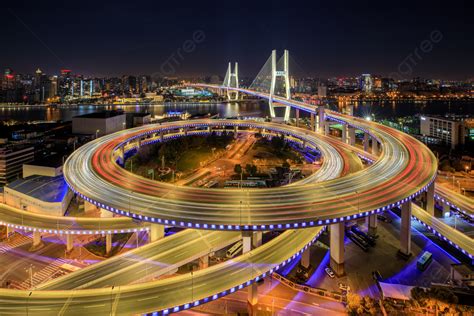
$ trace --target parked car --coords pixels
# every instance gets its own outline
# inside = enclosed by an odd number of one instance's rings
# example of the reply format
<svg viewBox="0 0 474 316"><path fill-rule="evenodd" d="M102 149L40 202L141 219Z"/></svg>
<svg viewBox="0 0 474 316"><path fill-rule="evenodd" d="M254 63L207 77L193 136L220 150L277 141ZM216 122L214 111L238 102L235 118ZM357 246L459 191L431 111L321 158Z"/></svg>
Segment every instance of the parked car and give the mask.
<svg viewBox="0 0 474 316"><path fill-rule="evenodd" d="M377 215L377 219L387 223L391 223L392 221L391 219L383 215Z"/></svg>
<svg viewBox="0 0 474 316"><path fill-rule="evenodd" d="M330 278L335 278L335 274L331 268L327 267L326 266L325 271Z"/></svg>

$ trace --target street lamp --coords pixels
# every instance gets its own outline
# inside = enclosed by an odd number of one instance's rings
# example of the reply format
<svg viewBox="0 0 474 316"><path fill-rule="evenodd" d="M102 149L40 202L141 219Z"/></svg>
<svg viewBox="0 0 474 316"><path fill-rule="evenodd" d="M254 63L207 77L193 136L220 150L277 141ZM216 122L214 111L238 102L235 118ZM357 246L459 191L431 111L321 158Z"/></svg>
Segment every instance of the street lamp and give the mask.
<svg viewBox="0 0 474 316"><path fill-rule="evenodd" d="M34 265L32 264L30 264L29 268L26 269L27 272L29 272L30 288L34 287L33 286L33 269Z"/></svg>
<svg viewBox="0 0 474 316"><path fill-rule="evenodd" d="M98 138L98 134L100 131L100 129L97 129L96 132L96 138L95 136L96 140Z"/></svg>

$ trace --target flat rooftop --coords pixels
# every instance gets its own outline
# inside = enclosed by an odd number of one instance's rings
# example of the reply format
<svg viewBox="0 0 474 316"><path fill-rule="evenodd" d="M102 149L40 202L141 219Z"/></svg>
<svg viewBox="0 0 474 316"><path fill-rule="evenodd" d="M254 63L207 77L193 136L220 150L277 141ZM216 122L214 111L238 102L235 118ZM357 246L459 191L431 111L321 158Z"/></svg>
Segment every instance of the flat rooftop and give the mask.
<svg viewBox="0 0 474 316"><path fill-rule="evenodd" d="M52 156L48 156L41 159L34 160L33 162L25 163L27 165L39 166L46 167L58 168L58 167L62 166L63 162L63 156L61 155L50 155Z"/></svg>
<svg viewBox="0 0 474 316"><path fill-rule="evenodd" d="M112 110L114 111L107 111L95 112L82 115L73 117L76 118L93 118L102 119L111 118L117 116L126 114L122 111L116 111Z"/></svg>
<svg viewBox="0 0 474 316"><path fill-rule="evenodd" d="M126 114L132 117L144 117L152 115L150 114L152 113L142 112L135 112L131 113L128 113Z"/></svg>
<svg viewBox="0 0 474 316"><path fill-rule="evenodd" d="M64 199L68 191L68 187L62 175L61 176L53 177L41 176L37 175L33 175L22 179L18 179L6 185L7 188L11 189L29 196L40 200L46 202L62 202Z"/></svg>

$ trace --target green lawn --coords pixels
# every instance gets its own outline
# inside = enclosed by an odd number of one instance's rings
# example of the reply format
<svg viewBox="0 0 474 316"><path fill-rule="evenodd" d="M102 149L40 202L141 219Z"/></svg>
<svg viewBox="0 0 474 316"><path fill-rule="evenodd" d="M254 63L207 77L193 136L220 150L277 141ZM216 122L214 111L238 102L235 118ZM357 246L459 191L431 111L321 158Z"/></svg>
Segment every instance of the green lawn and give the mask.
<svg viewBox="0 0 474 316"><path fill-rule="evenodd" d="M203 147L193 149L188 151L178 160L177 167L178 171L185 172L198 168L200 166L200 162L209 159L212 155L212 149L206 146L201 146Z"/></svg>

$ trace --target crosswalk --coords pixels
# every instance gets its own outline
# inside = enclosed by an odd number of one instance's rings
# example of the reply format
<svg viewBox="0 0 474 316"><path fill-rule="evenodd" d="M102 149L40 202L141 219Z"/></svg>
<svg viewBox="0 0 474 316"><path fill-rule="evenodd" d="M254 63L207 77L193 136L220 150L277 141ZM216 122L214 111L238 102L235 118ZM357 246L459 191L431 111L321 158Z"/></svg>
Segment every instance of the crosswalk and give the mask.
<svg viewBox="0 0 474 316"><path fill-rule="evenodd" d="M10 240L6 241L0 242L0 255L1 255L10 251L15 248L23 246L29 243L31 243L31 239L32 240L30 236L20 234L16 234L16 235L10 238Z"/></svg>
<svg viewBox="0 0 474 316"><path fill-rule="evenodd" d="M66 259L57 258L48 265L42 269L38 271L33 273L32 284L29 278L25 280L20 284L20 288L27 289L31 289L42 283L47 281L62 274L61 266L69 261L65 260Z"/></svg>

